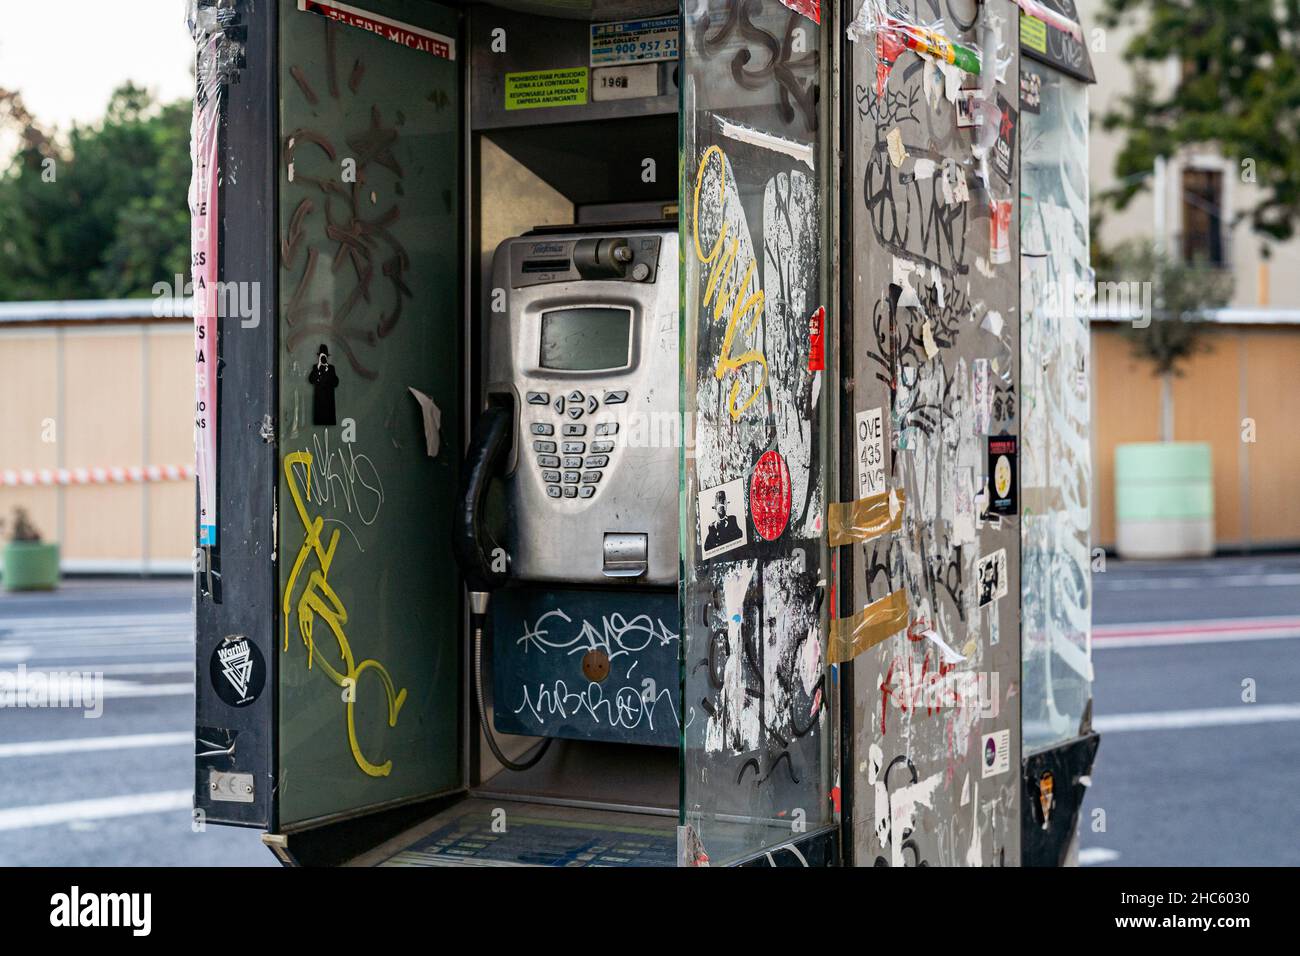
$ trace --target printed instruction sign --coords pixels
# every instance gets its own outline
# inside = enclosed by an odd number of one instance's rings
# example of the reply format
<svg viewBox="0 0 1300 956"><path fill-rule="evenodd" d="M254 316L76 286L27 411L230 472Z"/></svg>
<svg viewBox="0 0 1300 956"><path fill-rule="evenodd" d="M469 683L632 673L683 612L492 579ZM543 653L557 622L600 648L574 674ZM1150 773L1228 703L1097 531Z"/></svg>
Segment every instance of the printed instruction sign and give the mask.
<svg viewBox="0 0 1300 956"><path fill-rule="evenodd" d="M679 53L680 19L676 15L644 19L592 24L590 40L590 63L592 67L676 60Z"/></svg>
<svg viewBox="0 0 1300 956"><path fill-rule="evenodd" d="M856 417L856 439L858 492L860 498L885 492L883 416L883 408L877 408L858 413Z"/></svg>
<svg viewBox="0 0 1300 956"><path fill-rule="evenodd" d="M588 96L588 69L584 67L565 69L507 73L505 79L505 110L515 110L549 107L586 105Z"/></svg>

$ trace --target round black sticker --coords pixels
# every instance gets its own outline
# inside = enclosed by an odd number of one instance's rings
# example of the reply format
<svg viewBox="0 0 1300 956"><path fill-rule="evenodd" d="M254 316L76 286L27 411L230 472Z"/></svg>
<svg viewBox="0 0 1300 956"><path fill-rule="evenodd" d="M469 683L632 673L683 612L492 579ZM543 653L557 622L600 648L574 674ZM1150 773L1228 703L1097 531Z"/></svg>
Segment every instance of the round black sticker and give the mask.
<svg viewBox="0 0 1300 956"><path fill-rule="evenodd" d="M225 640L216 647L210 661L210 679L219 698L230 706L241 707L252 703L260 696L265 682L265 662L260 650L245 637L237 637Z"/></svg>

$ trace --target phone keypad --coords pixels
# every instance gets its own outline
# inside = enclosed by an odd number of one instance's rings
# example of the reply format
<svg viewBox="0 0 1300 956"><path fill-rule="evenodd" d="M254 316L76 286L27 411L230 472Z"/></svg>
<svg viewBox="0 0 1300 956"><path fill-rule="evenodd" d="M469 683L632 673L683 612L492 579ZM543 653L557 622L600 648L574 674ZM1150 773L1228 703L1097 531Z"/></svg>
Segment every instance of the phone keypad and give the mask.
<svg viewBox="0 0 1300 956"><path fill-rule="evenodd" d="M558 444L563 457L556 456L557 442L543 440L533 441L533 448L548 498L594 498L605 469L609 466L616 442L608 439L619 433L619 423L607 419L593 423L594 434L604 439L588 443L584 440L588 432L587 424L577 420L598 412L602 405L625 404L628 400L628 391L604 391L602 397L575 389L553 397L547 392L527 392L527 403L543 414L550 410L560 421L560 433L566 440ZM554 422L534 421L529 424L530 434L537 436L553 436L556 432Z"/></svg>

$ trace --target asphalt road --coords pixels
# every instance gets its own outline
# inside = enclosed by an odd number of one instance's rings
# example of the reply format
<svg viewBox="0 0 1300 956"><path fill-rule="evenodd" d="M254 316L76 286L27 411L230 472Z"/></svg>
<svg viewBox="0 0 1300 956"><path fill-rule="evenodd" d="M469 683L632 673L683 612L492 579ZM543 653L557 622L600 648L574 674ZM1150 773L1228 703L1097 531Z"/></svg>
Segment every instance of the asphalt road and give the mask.
<svg viewBox="0 0 1300 956"><path fill-rule="evenodd" d="M1095 720L1103 739L1085 808L1080 861L1086 865L1300 865L1300 555L1127 566L1113 560L1095 579ZM73 708L0 710L0 865L276 865L256 832L214 826L196 833L189 808L192 779L192 630L188 581L71 580L53 595L0 595L0 673L71 671L104 673L105 699L98 719ZM1255 703L1242 702L1245 680L1254 681Z"/></svg>
<svg viewBox="0 0 1300 956"><path fill-rule="evenodd" d="M193 769L193 628L189 580L151 581L69 580L55 594L5 594L0 597L0 670L14 677L21 672L103 672L104 694L101 717L89 717L84 708L0 709L0 865L278 865L256 831L214 827L196 833L191 813Z"/></svg>

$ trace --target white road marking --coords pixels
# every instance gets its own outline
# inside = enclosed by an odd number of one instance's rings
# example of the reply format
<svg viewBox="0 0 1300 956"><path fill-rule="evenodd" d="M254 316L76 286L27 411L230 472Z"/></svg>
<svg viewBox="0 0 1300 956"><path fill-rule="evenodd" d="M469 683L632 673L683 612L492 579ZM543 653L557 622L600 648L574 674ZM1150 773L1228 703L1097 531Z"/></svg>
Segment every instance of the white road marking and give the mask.
<svg viewBox="0 0 1300 956"><path fill-rule="evenodd" d="M1078 853L1078 862L1080 866L1087 866L1111 862L1121 857L1118 851L1097 847L1081 849Z"/></svg>
<svg viewBox="0 0 1300 956"><path fill-rule="evenodd" d="M9 743L0 743L0 758L35 757L71 753L79 753L109 750L171 746L194 743L194 734L188 732L180 732L88 737L84 738L44 740Z"/></svg>
<svg viewBox="0 0 1300 956"><path fill-rule="evenodd" d="M1229 587L1279 587L1300 585L1300 573L1269 573L1265 574L1250 574L1164 577L1154 576L1129 579L1108 579L1104 575L1094 578L1096 591L1125 591L1195 589Z"/></svg>
<svg viewBox="0 0 1300 956"><path fill-rule="evenodd" d="M1238 706L1190 710L1150 712L1097 716L1093 722L1094 729L1103 734L1159 730L1173 730L1241 725L1272 722L1300 721L1300 704L1263 705L1259 704L1242 704Z"/></svg>
<svg viewBox="0 0 1300 956"><path fill-rule="evenodd" d="M1223 643L1300 638L1300 617L1261 617L1241 619L1220 619L1180 622L1137 624L1095 625L1092 634L1092 650L1209 643Z"/></svg>
<svg viewBox="0 0 1300 956"><path fill-rule="evenodd" d="M173 790L77 801L0 809L0 831L20 830L35 827L144 814L191 810L193 796L191 790Z"/></svg>

